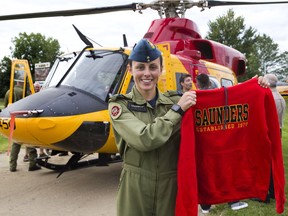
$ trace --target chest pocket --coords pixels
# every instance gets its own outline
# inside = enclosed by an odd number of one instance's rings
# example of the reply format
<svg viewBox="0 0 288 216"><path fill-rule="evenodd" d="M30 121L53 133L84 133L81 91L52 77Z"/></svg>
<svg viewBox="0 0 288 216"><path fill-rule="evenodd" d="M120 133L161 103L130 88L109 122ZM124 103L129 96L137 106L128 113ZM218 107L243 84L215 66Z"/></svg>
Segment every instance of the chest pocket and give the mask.
<svg viewBox="0 0 288 216"><path fill-rule="evenodd" d="M149 107L148 108L146 104L137 104L132 102L128 102L127 107L129 110L129 111L133 113L135 117L136 117L142 121L146 124L151 123L155 117L153 113L155 111Z"/></svg>
<svg viewBox="0 0 288 216"><path fill-rule="evenodd" d="M135 116L137 118L142 120L145 124L149 124L152 123L155 118L161 116L165 115L167 111L171 108L172 105L159 105L162 106L157 108L157 112L152 108L151 107L147 107L145 103L145 110L144 108L138 109L129 109ZM146 154L153 154L150 152L151 153L137 151L136 149L132 148L130 148L126 143L125 150L125 163L133 166L140 167L142 166L143 161L143 155Z"/></svg>

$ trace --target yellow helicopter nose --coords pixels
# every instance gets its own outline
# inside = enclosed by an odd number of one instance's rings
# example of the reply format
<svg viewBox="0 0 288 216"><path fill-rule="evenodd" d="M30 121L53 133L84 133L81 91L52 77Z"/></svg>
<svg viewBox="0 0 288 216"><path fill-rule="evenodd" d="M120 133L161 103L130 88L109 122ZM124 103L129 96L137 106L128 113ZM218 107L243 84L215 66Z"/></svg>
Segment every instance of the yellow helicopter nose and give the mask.
<svg viewBox="0 0 288 216"><path fill-rule="evenodd" d="M50 129L55 127L56 126L55 122L49 119L40 119L38 125L39 129L44 130Z"/></svg>

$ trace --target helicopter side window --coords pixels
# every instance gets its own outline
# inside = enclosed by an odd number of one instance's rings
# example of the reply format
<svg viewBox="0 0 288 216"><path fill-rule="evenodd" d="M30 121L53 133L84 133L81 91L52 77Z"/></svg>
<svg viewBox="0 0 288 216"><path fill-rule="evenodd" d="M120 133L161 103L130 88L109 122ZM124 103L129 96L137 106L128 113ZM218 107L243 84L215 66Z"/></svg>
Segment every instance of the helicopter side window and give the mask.
<svg viewBox="0 0 288 216"><path fill-rule="evenodd" d="M181 76L187 74L185 73L176 72L175 74L176 76L176 83L177 89L175 90L180 91L182 91L182 87L180 83L180 80Z"/></svg>
<svg viewBox="0 0 288 216"><path fill-rule="evenodd" d="M228 87L233 85L233 84L232 80L227 79L223 78L221 80L221 86L224 87Z"/></svg>
<svg viewBox="0 0 288 216"><path fill-rule="evenodd" d="M101 99L105 101L109 93L113 92L112 85L117 75L121 70L125 59L122 53L104 50L97 50L91 55L89 51L87 51L87 54L82 55L73 68L66 77L61 84L79 89L94 95Z"/></svg>
<svg viewBox="0 0 288 216"><path fill-rule="evenodd" d="M134 81L134 80L132 76L128 87L127 92L128 93L132 90L132 86L133 87L135 82Z"/></svg>
<svg viewBox="0 0 288 216"><path fill-rule="evenodd" d="M216 77L209 76L210 83L210 87L209 88L211 89L220 88L221 86L219 82Z"/></svg>

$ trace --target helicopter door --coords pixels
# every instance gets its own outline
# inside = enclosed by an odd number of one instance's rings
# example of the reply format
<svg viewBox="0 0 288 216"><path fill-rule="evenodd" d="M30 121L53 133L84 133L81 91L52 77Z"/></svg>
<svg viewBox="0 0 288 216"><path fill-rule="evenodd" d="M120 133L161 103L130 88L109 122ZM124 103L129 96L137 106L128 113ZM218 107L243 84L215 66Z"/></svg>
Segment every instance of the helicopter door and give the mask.
<svg viewBox="0 0 288 216"><path fill-rule="evenodd" d="M28 61L23 59L15 59L17 60L12 60L11 70L10 81L10 89L9 94L8 105L14 102L16 101L14 100L19 100L19 97L18 99L14 98L16 97L14 91L14 85L20 86L22 90L22 99L31 93L34 94L34 87L29 65Z"/></svg>
<svg viewBox="0 0 288 216"><path fill-rule="evenodd" d="M221 78L221 86L224 87L228 87L233 85L233 84L232 80L227 79L225 78Z"/></svg>

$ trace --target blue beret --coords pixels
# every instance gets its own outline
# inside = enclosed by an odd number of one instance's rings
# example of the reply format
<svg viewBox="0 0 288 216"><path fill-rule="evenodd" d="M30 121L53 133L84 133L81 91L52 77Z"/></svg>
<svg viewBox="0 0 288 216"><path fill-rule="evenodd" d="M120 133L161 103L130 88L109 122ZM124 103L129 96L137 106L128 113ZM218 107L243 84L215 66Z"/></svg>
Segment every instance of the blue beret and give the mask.
<svg viewBox="0 0 288 216"><path fill-rule="evenodd" d="M153 61L162 55L160 51L156 46L146 39L141 39L133 48L132 52L130 53L129 60L140 62L149 62Z"/></svg>

